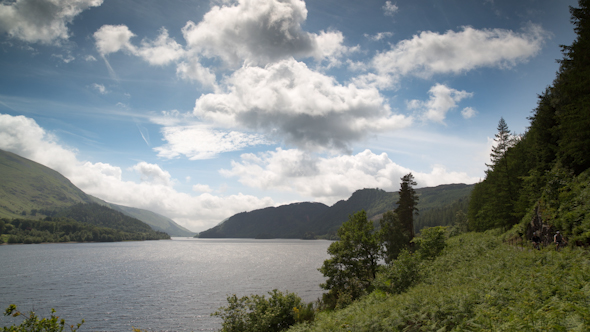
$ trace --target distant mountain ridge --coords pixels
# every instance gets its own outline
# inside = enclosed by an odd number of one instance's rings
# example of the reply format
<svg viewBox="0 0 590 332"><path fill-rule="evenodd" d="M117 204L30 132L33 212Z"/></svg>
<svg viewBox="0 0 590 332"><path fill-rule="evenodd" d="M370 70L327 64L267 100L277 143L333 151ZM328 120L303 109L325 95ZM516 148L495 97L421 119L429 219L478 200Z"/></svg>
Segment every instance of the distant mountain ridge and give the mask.
<svg viewBox="0 0 590 332"><path fill-rule="evenodd" d="M147 224L154 230L164 232L172 236L192 236L196 234L177 224L172 220L151 211L112 204L86 194L58 172L40 164L4 150L0 150L0 217L11 218L26 218L37 219L45 215L59 212L80 203L86 204L95 203L108 207Z"/></svg>
<svg viewBox="0 0 590 332"><path fill-rule="evenodd" d="M225 220L216 226L200 233L199 238L312 238L316 236L329 238L334 236L336 232L343 222L347 221L349 216L361 210L365 210L370 219L378 220L383 213L396 207L395 203L398 199L398 192L386 192L380 189L361 189L353 193L349 199L340 201L331 206L320 203L303 202L239 213ZM451 184L434 187L415 189L420 198L418 207L428 218L432 218L428 212L443 213L447 211L455 212L456 206L462 207L461 202L467 201L473 185L459 184ZM431 223L421 223L418 215L415 225L431 225ZM441 220L440 224L449 223L447 219Z"/></svg>

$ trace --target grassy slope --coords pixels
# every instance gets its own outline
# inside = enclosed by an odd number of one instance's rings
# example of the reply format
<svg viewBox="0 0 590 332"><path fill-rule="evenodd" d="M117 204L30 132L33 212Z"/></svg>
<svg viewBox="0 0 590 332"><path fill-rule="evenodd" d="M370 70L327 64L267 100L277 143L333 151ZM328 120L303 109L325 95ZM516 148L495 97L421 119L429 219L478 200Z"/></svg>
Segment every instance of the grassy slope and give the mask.
<svg viewBox="0 0 590 332"><path fill-rule="evenodd" d="M0 150L0 198L0 217L22 217L21 212L29 213L33 209L52 209L66 207L83 202L89 202L87 195L75 186L68 180L57 172L37 163L31 161L12 153Z"/></svg>
<svg viewBox="0 0 590 332"><path fill-rule="evenodd" d="M433 263L421 265L422 282L399 295L372 294L339 311L321 313L312 326L294 326L291 331L566 331L588 331L590 327L590 261L588 253L581 249L566 249L560 252L549 249L538 251L504 244L493 234L469 233L448 240L448 247Z"/></svg>

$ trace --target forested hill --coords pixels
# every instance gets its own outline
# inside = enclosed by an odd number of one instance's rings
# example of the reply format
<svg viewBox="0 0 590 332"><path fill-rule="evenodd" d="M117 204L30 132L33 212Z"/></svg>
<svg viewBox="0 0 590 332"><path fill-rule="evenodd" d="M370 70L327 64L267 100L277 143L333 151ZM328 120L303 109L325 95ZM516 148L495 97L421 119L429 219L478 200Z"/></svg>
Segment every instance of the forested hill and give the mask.
<svg viewBox="0 0 590 332"><path fill-rule="evenodd" d="M164 232L174 236L193 236L193 233L178 225L170 219L147 210L126 207L108 203L86 194L74 185L66 178L57 172L47 167L7 151L0 150L0 218L10 219L14 218L36 220L54 216L61 211L78 204L98 203L118 211L129 217L135 218L151 226L154 230Z"/></svg>
<svg viewBox="0 0 590 332"><path fill-rule="evenodd" d="M380 189L363 189L354 192L349 199L339 201L330 207L321 203L299 203L256 210L237 214L227 219L218 225L199 234L200 238L304 238L308 239L317 237L332 238L343 222L347 221L349 216L361 210L365 210L372 219L378 219L385 211L395 209L398 198L398 192L386 192ZM451 184L428 188L423 188L415 190L420 198L418 207L421 211L415 222L418 231L424 226L451 225L455 220L455 215L460 208L466 213L468 197L474 185L456 184ZM437 218L441 215L449 216L446 218Z"/></svg>

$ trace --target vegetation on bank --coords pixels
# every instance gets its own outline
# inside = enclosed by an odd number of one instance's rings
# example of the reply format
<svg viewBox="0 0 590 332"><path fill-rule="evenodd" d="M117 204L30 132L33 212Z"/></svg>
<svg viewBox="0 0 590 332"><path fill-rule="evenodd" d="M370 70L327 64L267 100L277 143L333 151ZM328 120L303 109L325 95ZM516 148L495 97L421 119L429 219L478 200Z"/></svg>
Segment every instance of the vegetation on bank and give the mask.
<svg viewBox="0 0 590 332"><path fill-rule="evenodd" d="M4 218L0 220L0 243L16 244L21 243L27 244L42 243L73 242L106 242L147 240L170 239L169 235L165 233L153 231L143 232L127 232L111 228L101 227L67 218L55 218L50 221L42 220L14 219L10 220Z"/></svg>
<svg viewBox="0 0 590 332"><path fill-rule="evenodd" d="M447 244L441 255L432 260L421 259L417 254L408 254L398 259L402 261L391 271L385 283L390 282L387 288L380 288L341 310L318 312L313 323L300 324L289 330L298 332L309 331L563 331L588 331L590 327L590 260L587 250L570 247L557 253L552 246L540 251L533 250L531 246L520 247L502 243L498 232L468 233L448 239ZM391 285L400 285L397 289Z"/></svg>
<svg viewBox="0 0 590 332"><path fill-rule="evenodd" d="M93 202L92 204L78 204L58 212L51 212L52 217L47 217L42 220L35 220L20 218L10 219L4 218L0 219L0 243L5 242L11 244L22 243L26 244L52 242L107 242L137 240L147 240L170 239L169 235L163 232L155 231L148 225L134 218L129 217L119 212Z"/></svg>

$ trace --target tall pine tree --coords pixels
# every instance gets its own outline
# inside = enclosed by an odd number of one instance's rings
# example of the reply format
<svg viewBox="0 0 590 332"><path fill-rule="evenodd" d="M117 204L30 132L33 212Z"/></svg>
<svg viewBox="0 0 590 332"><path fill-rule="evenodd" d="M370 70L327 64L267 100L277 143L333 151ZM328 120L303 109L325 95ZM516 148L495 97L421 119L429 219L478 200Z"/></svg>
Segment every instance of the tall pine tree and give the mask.
<svg viewBox="0 0 590 332"><path fill-rule="evenodd" d="M409 242L415 236L413 222L415 213L419 213L417 207L419 198L412 186L417 185L411 172L401 178L402 181L400 186L399 199L397 202L397 207L394 211L397 215L401 224L409 236Z"/></svg>

